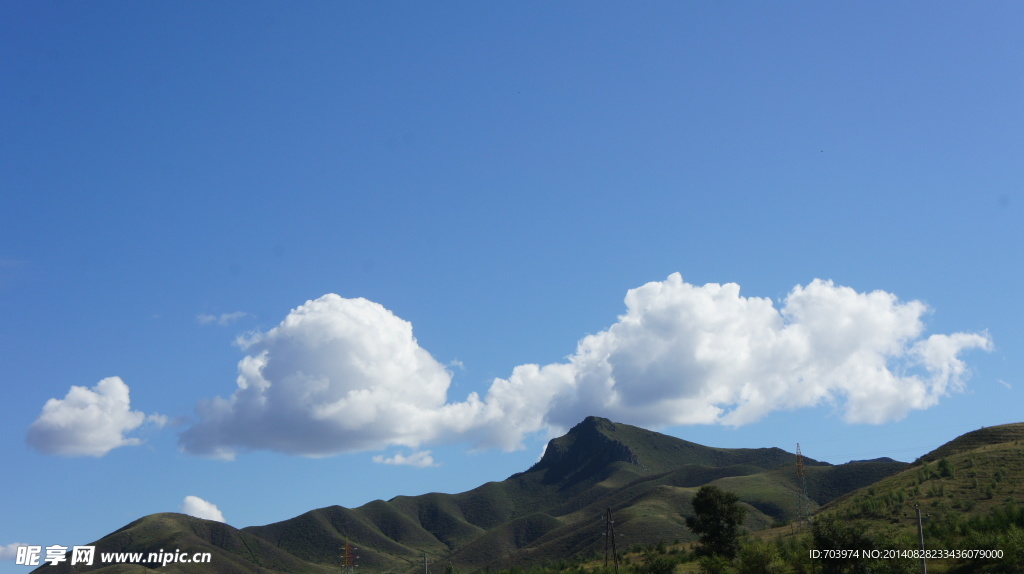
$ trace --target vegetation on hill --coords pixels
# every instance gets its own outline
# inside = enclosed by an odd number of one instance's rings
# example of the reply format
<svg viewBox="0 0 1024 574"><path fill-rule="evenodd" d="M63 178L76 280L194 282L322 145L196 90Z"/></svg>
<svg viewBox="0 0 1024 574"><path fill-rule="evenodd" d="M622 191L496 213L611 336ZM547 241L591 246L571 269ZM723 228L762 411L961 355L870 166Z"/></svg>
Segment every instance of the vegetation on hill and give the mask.
<svg viewBox="0 0 1024 574"><path fill-rule="evenodd" d="M747 574L829 573L833 572L920 573L916 508L922 509L925 548L932 551L976 550L973 557L928 559L928 572L957 574L976 573L1024 574L1024 424L982 429L955 439L910 465L895 463L895 471L874 480L864 472L881 472L872 465L858 468L858 463L808 469L808 489L813 499L835 483L865 483L859 488L828 503L814 515L811 527L800 531L795 524L749 534L742 539L735 560L700 558L693 543L632 545L619 557L624 574L682 574L688 572ZM500 574L581 573L612 574L598 552L576 560L565 559L531 567L502 570ZM758 491L771 493L771 472L744 474L713 480L714 484L736 487L748 497ZM857 550L857 554L831 559L810 559L811 550ZM865 463L893 464L885 459Z"/></svg>
<svg viewBox="0 0 1024 574"><path fill-rule="evenodd" d="M550 443L543 458L526 471L463 493L401 496L351 509L336 506L318 509L279 523L242 529L176 514L149 515L97 541L98 550L152 552L169 547L212 552L213 565L166 565L164 572L239 572L317 574L338 571L341 548L347 541L357 548L361 572L419 572L426 554L435 572L552 572L605 574L606 512L611 509L620 567L626 574L680 574L696 571L769 574L793 572L911 572L917 564L913 559L857 559L846 562L811 561L808 552L852 544L863 550L913 550L917 543L915 504L923 511L926 546L932 549L999 549L1003 556L987 560L957 558L929 561L930 572L1024 572L1024 424L987 428L958 437L911 464L884 459L835 465L804 459L813 527L801 531L795 522L799 500L794 455L777 448L723 449L708 447L592 416ZM705 485L733 494L746 516L736 558L702 558L695 554L696 536L685 524L694 515L694 496ZM75 571L111 574L142 571L142 567L100 565ZM41 568L45 572L71 572L64 566Z"/></svg>

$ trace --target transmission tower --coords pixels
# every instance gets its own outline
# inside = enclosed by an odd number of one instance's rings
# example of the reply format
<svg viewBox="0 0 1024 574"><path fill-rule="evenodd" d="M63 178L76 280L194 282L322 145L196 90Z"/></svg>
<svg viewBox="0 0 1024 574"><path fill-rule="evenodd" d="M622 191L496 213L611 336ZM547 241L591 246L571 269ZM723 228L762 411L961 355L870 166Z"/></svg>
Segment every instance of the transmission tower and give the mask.
<svg viewBox="0 0 1024 574"><path fill-rule="evenodd" d="M609 551L609 542L611 547L611 552L614 563L614 572L618 574L618 558L615 543L615 539L614 522L610 508L606 508L605 524L606 528L605 535L605 568L607 569L608 565Z"/></svg>
<svg viewBox="0 0 1024 574"><path fill-rule="evenodd" d="M799 486L797 510L798 512L798 529L804 529L807 525L809 518L808 497L807 493L805 473L804 462L799 443L796 444L796 472L798 479Z"/></svg>
<svg viewBox="0 0 1024 574"><path fill-rule="evenodd" d="M345 543L341 548L342 552L341 561L341 566L342 574L354 574L355 572L357 555L354 553L357 548L352 546L346 537Z"/></svg>

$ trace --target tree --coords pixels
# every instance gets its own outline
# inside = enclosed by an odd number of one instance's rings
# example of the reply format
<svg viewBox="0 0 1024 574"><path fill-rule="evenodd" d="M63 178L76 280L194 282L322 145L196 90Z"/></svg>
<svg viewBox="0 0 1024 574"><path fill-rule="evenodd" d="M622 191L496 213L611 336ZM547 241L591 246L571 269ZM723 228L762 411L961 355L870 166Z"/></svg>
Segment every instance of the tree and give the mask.
<svg viewBox="0 0 1024 574"><path fill-rule="evenodd" d="M946 458L942 458L938 464L938 470L941 477L950 478L955 478L955 468Z"/></svg>
<svg viewBox="0 0 1024 574"><path fill-rule="evenodd" d="M813 523L812 528L813 548L821 550L830 550L837 551L836 556L821 560L821 571L825 574L869 574L872 570L869 562L851 554L841 554L846 550L873 550L877 548L875 542L866 532L864 528L839 521L831 517L823 517Z"/></svg>
<svg viewBox="0 0 1024 574"><path fill-rule="evenodd" d="M704 486L699 489L692 502L695 516L686 518L686 525L693 532L698 535L699 545L696 549L697 556L722 556L732 560L738 552L738 530L746 514L746 509L740 506L738 498L735 494L724 491L714 486Z"/></svg>

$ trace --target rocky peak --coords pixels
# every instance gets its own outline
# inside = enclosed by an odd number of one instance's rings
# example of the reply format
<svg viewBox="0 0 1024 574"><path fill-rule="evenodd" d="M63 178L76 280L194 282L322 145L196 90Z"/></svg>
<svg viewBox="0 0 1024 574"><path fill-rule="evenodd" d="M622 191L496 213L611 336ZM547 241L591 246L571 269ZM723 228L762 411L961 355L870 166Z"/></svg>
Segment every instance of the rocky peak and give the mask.
<svg viewBox="0 0 1024 574"><path fill-rule="evenodd" d="M543 483L560 483L564 486L570 486L591 478L597 478L611 463L620 462L641 466L640 460L635 451L615 437L616 424L607 419L591 416L576 425L565 435L550 441L541 460L526 472L544 472Z"/></svg>

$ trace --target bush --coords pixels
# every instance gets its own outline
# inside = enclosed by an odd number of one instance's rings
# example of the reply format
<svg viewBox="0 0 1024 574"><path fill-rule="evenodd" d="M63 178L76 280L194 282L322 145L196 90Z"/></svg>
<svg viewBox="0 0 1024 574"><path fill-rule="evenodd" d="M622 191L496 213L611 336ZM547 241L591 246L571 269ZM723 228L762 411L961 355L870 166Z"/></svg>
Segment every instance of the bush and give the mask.
<svg viewBox="0 0 1024 574"><path fill-rule="evenodd" d="M731 561L722 556L713 555L701 557L699 561L699 570L700 574L728 574L731 570Z"/></svg>
<svg viewBox="0 0 1024 574"><path fill-rule="evenodd" d="M672 574L677 562L672 558L665 556L659 556L649 555L647 559L636 565L631 568L632 572L639 574Z"/></svg>
<svg viewBox="0 0 1024 574"><path fill-rule="evenodd" d="M941 477L951 478L955 478L955 470L952 464L946 458L942 458L938 464L938 472Z"/></svg>
<svg viewBox="0 0 1024 574"><path fill-rule="evenodd" d="M759 541L755 541L741 546L736 562L738 574L784 574L787 569L775 545Z"/></svg>
<svg viewBox="0 0 1024 574"><path fill-rule="evenodd" d="M813 547L822 550L839 550L858 549L863 550L876 548L874 541L867 535L864 529L830 519L822 519L813 524L812 529ZM826 574L852 572L861 572L865 564L858 559L851 557L849 558L840 558L821 561L822 572Z"/></svg>
<svg viewBox="0 0 1024 574"><path fill-rule="evenodd" d="M1017 573L1024 572L1024 530L1014 524L1007 531L1003 537L1003 542L1001 546L1004 551L1004 558L1001 564L1006 568L1006 572L1012 572Z"/></svg>

